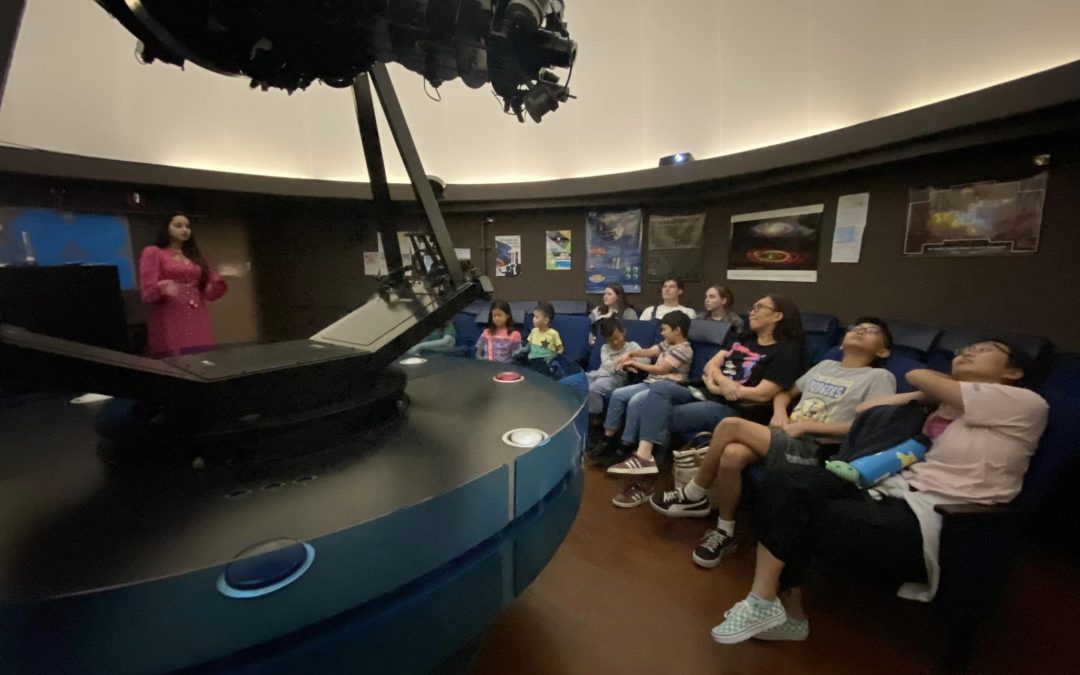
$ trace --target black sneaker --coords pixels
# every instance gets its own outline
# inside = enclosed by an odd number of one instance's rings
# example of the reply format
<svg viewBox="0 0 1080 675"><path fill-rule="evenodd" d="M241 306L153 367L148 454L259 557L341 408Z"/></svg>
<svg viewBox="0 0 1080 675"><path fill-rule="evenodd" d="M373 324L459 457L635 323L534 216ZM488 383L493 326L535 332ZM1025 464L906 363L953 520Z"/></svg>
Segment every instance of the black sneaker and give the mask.
<svg viewBox="0 0 1080 675"><path fill-rule="evenodd" d="M586 455L591 459L596 459L602 456L613 454L616 450L618 441L617 437L610 437L602 436L586 451Z"/></svg>
<svg viewBox="0 0 1080 675"><path fill-rule="evenodd" d="M698 517L707 516L711 510L707 497L696 501L686 498L682 488L677 488L661 493L655 493L650 500L651 507L657 512L669 517Z"/></svg>
<svg viewBox="0 0 1080 675"><path fill-rule="evenodd" d="M718 565L724 556L733 553L737 550L737 544L732 536L728 535L725 531L717 529L709 529L705 533L697 547L694 551L692 557L694 563L703 568L712 568Z"/></svg>

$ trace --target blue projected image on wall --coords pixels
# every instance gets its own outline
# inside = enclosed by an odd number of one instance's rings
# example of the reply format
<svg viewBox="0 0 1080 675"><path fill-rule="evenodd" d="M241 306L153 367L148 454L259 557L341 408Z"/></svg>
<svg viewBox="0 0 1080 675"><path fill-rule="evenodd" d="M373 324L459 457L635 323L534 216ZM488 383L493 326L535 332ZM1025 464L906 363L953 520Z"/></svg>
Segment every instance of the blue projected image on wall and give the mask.
<svg viewBox="0 0 1080 675"><path fill-rule="evenodd" d="M135 289L135 281L128 222L125 216L102 214L78 214L38 208L0 208L0 264L52 266L71 264L92 264L113 265L117 268L122 289Z"/></svg>

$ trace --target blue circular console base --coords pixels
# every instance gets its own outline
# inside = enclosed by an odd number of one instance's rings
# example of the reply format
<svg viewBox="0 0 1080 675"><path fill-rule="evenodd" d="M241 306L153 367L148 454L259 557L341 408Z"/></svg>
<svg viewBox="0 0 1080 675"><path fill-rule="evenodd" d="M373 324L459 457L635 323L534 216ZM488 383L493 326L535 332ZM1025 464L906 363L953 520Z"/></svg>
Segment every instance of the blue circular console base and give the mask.
<svg viewBox="0 0 1080 675"><path fill-rule="evenodd" d="M588 418L582 390L527 371L519 386L506 387L492 380L506 365L431 355L425 363L408 367L404 410L361 431L315 425L291 438L301 452L241 465L130 470L99 461L94 417L105 404L70 405L68 397L30 397L2 408L0 475L5 476L0 505L6 516L0 524L0 672L99 673L155 673L186 669L220 672L341 672L429 672L476 640L497 614L538 575L564 539L576 516L583 488L582 455ZM516 428L530 430L520 448L503 442L503 436Z"/></svg>

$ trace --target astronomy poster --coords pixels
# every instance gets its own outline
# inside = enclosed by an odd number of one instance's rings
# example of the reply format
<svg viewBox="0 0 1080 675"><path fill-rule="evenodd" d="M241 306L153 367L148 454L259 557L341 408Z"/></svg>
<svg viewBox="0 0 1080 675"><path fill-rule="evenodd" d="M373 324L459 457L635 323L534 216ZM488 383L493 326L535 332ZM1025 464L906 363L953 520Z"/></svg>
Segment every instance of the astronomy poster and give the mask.
<svg viewBox="0 0 1080 675"><path fill-rule="evenodd" d="M702 277L702 266L704 249L703 241L705 213L690 215L661 216L651 215L648 221L648 256L647 277L649 281L658 282L671 275L678 275L685 281L700 281Z"/></svg>
<svg viewBox="0 0 1080 675"><path fill-rule="evenodd" d="M731 241L727 278L734 280L758 280L808 282L817 282L818 254L823 204L761 212L736 215L731 217Z"/></svg>
<svg viewBox="0 0 1080 675"><path fill-rule="evenodd" d="M643 215L640 209L625 211L589 211L586 217L586 241L587 251L586 274L586 293L595 294L602 293L607 284L620 283L627 293L641 293L642 265L641 247Z"/></svg>
<svg viewBox="0 0 1080 675"><path fill-rule="evenodd" d="M571 270L571 246L572 234L571 230L560 230L552 231L548 230L545 239L546 253L545 270Z"/></svg>
<svg viewBox="0 0 1080 675"><path fill-rule="evenodd" d="M515 277L521 274L521 239L519 235L510 236L495 236L495 251L496 277Z"/></svg>
<svg viewBox="0 0 1080 675"><path fill-rule="evenodd" d="M907 225L904 255L955 256L979 256L1035 253L1038 249L1043 205L1049 173L1044 172L1027 179L1009 182L992 181L956 186L946 189L927 188L910 191Z"/></svg>

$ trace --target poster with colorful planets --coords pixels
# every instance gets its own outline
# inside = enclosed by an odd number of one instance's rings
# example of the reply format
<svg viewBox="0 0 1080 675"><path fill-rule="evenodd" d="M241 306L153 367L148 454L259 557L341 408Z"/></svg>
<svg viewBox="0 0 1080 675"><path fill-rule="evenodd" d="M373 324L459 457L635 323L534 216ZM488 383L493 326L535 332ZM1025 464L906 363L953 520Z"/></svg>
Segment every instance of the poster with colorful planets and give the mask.
<svg viewBox="0 0 1080 675"><path fill-rule="evenodd" d="M731 219L731 241L727 278L731 280L758 280L804 282L816 282L823 203L771 211L734 215Z"/></svg>
<svg viewBox="0 0 1080 675"><path fill-rule="evenodd" d="M589 211L586 217L586 294L602 294L606 286L612 283L620 283L626 293L641 293L642 257L641 251L643 215L640 209L624 211Z"/></svg>

